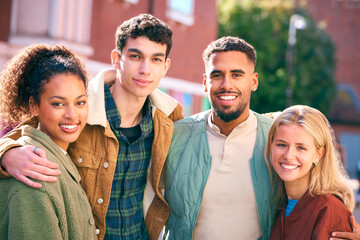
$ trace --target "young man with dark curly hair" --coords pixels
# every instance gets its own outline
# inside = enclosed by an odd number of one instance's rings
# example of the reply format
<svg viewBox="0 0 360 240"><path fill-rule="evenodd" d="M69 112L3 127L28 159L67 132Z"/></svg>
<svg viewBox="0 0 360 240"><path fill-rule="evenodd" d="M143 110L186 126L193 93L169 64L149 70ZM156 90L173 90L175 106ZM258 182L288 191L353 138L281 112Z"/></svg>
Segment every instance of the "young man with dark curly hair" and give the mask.
<svg viewBox="0 0 360 240"><path fill-rule="evenodd" d="M116 47L111 53L113 69L100 72L95 78L89 82L88 98L89 102L89 115L87 124L78 140L70 145L68 151L78 169L81 176L81 183L90 201L95 221L96 231L99 239L157 239L168 218L169 208L163 197L160 179L171 138L173 129L173 121L183 118L182 109L178 102L164 93L156 89L161 79L166 73L170 65L169 53L172 45L172 32L169 26L160 20L148 14L141 14L126 21L119 26L116 32ZM58 174L57 165L47 161L41 149L36 150L39 156L33 154L34 147L20 147L18 143L8 138L17 139L19 132L15 130L0 141L1 165L7 170L2 172L3 176L11 175L29 186L40 188L41 184L30 179L34 178L41 181L55 181Z"/></svg>

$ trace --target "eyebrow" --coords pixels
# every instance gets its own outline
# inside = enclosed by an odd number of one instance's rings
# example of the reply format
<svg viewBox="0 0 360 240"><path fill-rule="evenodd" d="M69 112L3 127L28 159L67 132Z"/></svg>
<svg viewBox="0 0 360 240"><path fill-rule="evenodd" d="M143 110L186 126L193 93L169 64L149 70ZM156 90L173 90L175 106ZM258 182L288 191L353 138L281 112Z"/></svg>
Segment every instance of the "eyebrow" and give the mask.
<svg viewBox="0 0 360 240"><path fill-rule="evenodd" d="M240 73L244 74L246 73L242 70L240 69L237 69L229 71L232 73ZM220 73L222 73L222 71L218 70L213 70L210 74L210 75Z"/></svg>
<svg viewBox="0 0 360 240"><path fill-rule="evenodd" d="M66 98L59 96L53 96L49 98L51 99L58 98L62 100L65 100ZM81 94L83 95L79 95L76 99L77 99L81 98L85 96L85 97L88 95L84 94Z"/></svg>
<svg viewBox="0 0 360 240"><path fill-rule="evenodd" d="M308 147L311 146L305 143L297 142L296 142L294 143L298 146L303 146ZM286 143L288 142L282 139L274 139L273 142L279 142Z"/></svg>
<svg viewBox="0 0 360 240"><path fill-rule="evenodd" d="M143 53L139 50L135 48L130 48L129 47L128 52L133 52L137 53L141 55L143 55ZM165 53L155 53L153 54L152 55L152 56L165 57Z"/></svg>
<svg viewBox="0 0 360 240"><path fill-rule="evenodd" d="M232 70L229 72L236 73L240 73L245 74L245 71L244 71L240 69L234 69L236 70Z"/></svg>

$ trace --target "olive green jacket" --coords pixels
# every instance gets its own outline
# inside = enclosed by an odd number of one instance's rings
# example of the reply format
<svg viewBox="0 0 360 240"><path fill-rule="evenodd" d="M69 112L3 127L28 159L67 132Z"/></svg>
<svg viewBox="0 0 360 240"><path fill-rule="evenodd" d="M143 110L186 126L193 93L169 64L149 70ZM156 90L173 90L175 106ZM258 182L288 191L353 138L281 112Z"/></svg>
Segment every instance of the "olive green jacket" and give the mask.
<svg viewBox="0 0 360 240"><path fill-rule="evenodd" d="M24 239L28 240L35 239L96 239L94 219L92 215L91 208L87 197L80 184L80 176L75 166L69 157L44 133L29 126L22 126L22 137L17 141L24 146L34 145L45 150L49 161L58 163L61 173L56 182L41 182L43 187L39 189L32 188L13 178L0 179L0 239Z"/></svg>

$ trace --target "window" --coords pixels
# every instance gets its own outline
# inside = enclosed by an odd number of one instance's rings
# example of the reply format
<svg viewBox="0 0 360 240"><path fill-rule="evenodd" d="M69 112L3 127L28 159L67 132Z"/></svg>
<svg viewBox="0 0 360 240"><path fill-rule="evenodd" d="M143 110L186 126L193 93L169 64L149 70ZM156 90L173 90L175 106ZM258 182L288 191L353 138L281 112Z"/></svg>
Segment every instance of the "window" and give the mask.
<svg viewBox="0 0 360 240"><path fill-rule="evenodd" d="M13 0L11 19L11 32L9 42L15 45L27 45L31 43L42 42L66 42L66 45L74 45L70 48L77 50L81 53L88 55L92 54L92 48L86 45L89 43L91 22L92 0L39 0L35 1L21 0Z"/></svg>
<svg viewBox="0 0 360 240"><path fill-rule="evenodd" d="M189 26L194 24L194 8L195 0L180 0L182 1L176 0L169 0L167 1L168 5L168 9L166 15L169 18Z"/></svg>
<svg viewBox="0 0 360 240"><path fill-rule="evenodd" d="M357 165L359 160L360 162L360 147L359 149L360 143L360 133L356 133L342 132L340 136L340 140L341 146L345 149L341 149L345 152L346 160L345 158L346 164L346 168L348 175L349 173L350 178L354 178L357 179Z"/></svg>

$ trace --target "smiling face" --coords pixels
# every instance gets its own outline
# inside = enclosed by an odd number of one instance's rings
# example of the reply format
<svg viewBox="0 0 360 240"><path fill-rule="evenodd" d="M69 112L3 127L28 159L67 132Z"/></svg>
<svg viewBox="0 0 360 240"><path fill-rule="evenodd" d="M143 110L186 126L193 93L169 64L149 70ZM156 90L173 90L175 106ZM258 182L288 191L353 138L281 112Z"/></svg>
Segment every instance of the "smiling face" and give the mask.
<svg viewBox="0 0 360 240"><path fill-rule="evenodd" d="M145 98L158 86L161 79L166 73L170 65L170 59L166 58L166 54L167 46L164 44L157 43L150 40L147 37L142 36L135 38L129 38L126 40L126 44L120 55L117 50L113 50L112 55L112 63L118 74L118 79L124 94L130 97L133 96L143 98Z"/></svg>
<svg viewBox="0 0 360 240"><path fill-rule="evenodd" d="M38 106L31 97L30 102L30 108L33 115L38 116L39 122L39 129L45 133L60 147L65 150L68 148L69 143L74 142L79 136L87 121L88 109L86 90L83 81L78 76L71 74L59 74L52 77L44 87L40 97L40 102Z"/></svg>
<svg viewBox="0 0 360 240"><path fill-rule="evenodd" d="M239 51L229 51L225 52L216 52L211 55L207 64L206 65L206 71L203 82L206 92L208 92L211 105L215 114L214 118L220 119L225 122L229 122L236 119L240 119L240 121L245 121L249 114L249 107L251 92L256 90L258 85L257 73L254 73L254 64L250 62L245 54Z"/></svg>
<svg viewBox="0 0 360 240"><path fill-rule="evenodd" d="M270 146L271 156L271 163L278 176L285 182L285 186L289 186L290 184L300 189L307 189L310 182L310 172L314 162L318 163L321 157L320 151L316 149L315 143L313 137L308 133L298 124L282 124L277 129L275 133L274 138Z"/></svg>

